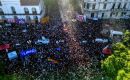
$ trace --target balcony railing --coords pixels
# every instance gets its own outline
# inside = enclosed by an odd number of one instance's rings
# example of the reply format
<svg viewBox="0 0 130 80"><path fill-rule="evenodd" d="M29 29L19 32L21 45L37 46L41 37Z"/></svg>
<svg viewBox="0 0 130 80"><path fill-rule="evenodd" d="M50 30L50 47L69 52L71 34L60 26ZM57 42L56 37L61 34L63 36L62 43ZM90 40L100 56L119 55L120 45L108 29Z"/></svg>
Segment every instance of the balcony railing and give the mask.
<svg viewBox="0 0 130 80"><path fill-rule="evenodd" d="M111 9L111 11L130 11L129 9L125 9L122 8L118 9Z"/></svg>
<svg viewBox="0 0 130 80"><path fill-rule="evenodd" d="M4 15L4 12L0 12L0 15Z"/></svg>
<svg viewBox="0 0 130 80"><path fill-rule="evenodd" d="M100 1L87 1L87 3L118 3L125 2L130 3L130 1L109 1L111 0L106 1L102 1L98 0ZM84 0L84 2L85 2L85 1Z"/></svg>
<svg viewBox="0 0 130 80"><path fill-rule="evenodd" d="M42 10L41 9L40 13L15 13L17 14L9 13L3 13L5 14L1 13L0 14L1 15L41 15L42 14Z"/></svg>
<svg viewBox="0 0 130 80"><path fill-rule="evenodd" d="M35 11L31 12L36 15L37 15L37 12Z"/></svg>
<svg viewBox="0 0 130 80"><path fill-rule="evenodd" d="M88 9L84 8L84 11L118 11L116 12L121 11L130 11L129 9L122 9L124 8L120 9L101 9L103 10L97 9Z"/></svg>

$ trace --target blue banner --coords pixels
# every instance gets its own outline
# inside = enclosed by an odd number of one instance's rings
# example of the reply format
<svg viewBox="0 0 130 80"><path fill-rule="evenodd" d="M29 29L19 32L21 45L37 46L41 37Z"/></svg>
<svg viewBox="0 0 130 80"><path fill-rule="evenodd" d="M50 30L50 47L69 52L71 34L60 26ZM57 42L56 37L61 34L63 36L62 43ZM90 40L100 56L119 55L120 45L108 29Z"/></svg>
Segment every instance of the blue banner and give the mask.
<svg viewBox="0 0 130 80"><path fill-rule="evenodd" d="M16 23L20 24L24 24L25 23L25 19L16 19Z"/></svg>
<svg viewBox="0 0 130 80"><path fill-rule="evenodd" d="M23 50L20 52L20 56L23 57L33 54L34 54L38 51L34 48L31 48L33 49L29 49L24 51Z"/></svg>

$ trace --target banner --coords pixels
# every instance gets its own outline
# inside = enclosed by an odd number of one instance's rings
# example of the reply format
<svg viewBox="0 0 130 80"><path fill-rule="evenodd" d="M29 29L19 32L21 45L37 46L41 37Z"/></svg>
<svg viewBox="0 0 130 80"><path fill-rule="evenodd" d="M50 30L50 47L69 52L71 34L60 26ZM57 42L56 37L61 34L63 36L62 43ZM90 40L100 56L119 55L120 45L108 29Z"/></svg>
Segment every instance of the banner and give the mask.
<svg viewBox="0 0 130 80"><path fill-rule="evenodd" d="M92 19L96 21L99 19L95 17Z"/></svg>
<svg viewBox="0 0 130 80"><path fill-rule="evenodd" d="M84 20L84 16L82 15L76 15L76 20L80 21L81 22L85 21Z"/></svg>
<svg viewBox="0 0 130 80"><path fill-rule="evenodd" d="M24 24L25 23L25 19L16 19L16 21L15 19L16 23L20 24Z"/></svg>
<svg viewBox="0 0 130 80"><path fill-rule="evenodd" d="M108 55L112 54L112 52L110 48L107 48L110 46L105 46L107 47L103 48L102 53L106 55Z"/></svg>
<svg viewBox="0 0 130 80"><path fill-rule="evenodd" d="M55 64L60 63L58 61L51 58L48 58L48 61L54 63Z"/></svg>
<svg viewBox="0 0 130 80"><path fill-rule="evenodd" d="M10 61L11 60L14 59L18 57L16 51L11 51L13 52L8 53L8 57Z"/></svg>
<svg viewBox="0 0 130 80"><path fill-rule="evenodd" d="M9 48L10 48L10 44L2 44L4 45L0 45L0 50L5 50Z"/></svg>
<svg viewBox="0 0 130 80"><path fill-rule="evenodd" d="M101 43L107 43L108 41L108 39L96 38L95 41Z"/></svg>
<svg viewBox="0 0 130 80"><path fill-rule="evenodd" d="M61 51L61 48L56 48L57 51Z"/></svg>
<svg viewBox="0 0 130 80"><path fill-rule="evenodd" d="M49 16L48 16L46 17L45 17L41 19L41 23L48 23L49 21Z"/></svg>
<svg viewBox="0 0 130 80"><path fill-rule="evenodd" d="M15 23L15 20L11 18L8 18L7 21L9 23Z"/></svg>
<svg viewBox="0 0 130 80"><path fill-rule="evenodd" d="M20 52L20 56L23 57L33 54L34 54L38 51L34 48L30 49L23 51Z"/></svg>

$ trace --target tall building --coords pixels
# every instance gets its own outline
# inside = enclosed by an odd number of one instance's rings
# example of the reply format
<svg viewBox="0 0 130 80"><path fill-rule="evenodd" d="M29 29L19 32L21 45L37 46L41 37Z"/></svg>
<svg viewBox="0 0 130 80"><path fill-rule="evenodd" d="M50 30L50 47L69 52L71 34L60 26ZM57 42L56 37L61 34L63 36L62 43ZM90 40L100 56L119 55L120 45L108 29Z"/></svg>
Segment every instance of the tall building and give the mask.
<svg viewBox="0 0 130 80"><path fill-rule="evenodd" d="M0 20L15 19L13 20L18 19L23 19L28 22L34 22L35 20L40 21L40 19L44 16L45 12L45 9L43 0L0 0Z"/></svg>
<svg viewBox="0 0 130 80"><path fill-rule="evenodd" d="M125 18L129 18L130 16L130 0L83 0L83 11L84 15L85 15L89 18L91 19L92 18L108 19L111 18L118 19Z"/></svg>

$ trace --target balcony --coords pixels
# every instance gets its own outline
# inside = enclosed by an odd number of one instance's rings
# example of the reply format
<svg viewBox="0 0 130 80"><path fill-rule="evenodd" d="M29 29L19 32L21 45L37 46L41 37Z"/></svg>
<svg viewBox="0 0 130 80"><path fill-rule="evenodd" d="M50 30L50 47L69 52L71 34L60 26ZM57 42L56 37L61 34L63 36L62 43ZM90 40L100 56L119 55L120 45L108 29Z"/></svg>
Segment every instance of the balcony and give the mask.
<svg viewBox="0 0 130 80"><path fill-rule="evenodd" d="M116 12L123 11L130 11L130 10L121 8L119 9L111 9L111 11L118 11Z"/></svg>
<svg viewBox="0 0 130 80"><path fill-rule="evenodd" d="M37 11L33 11L32 14L37 15Z"/></svg>
<svg viewBox="0 0 130 80"><path fill-rule="evenodd" d="M0 15L4 15L4 12L0 12Z"/></svg>
<svg viewBox="0 0 130 80"><path fill-rule="evenodd" d="M28 15L29 15L29 11L25 11L25 14Z"/></svg>
<svg viewBox="0 0 130 80"><path fill-rule="evenodd" d="M35 14L31 13L27 14L28 13L17 13L15 14L11 13L13 14L7 13L3 13L5 14L0 14L0 17L2 15L6 15L4 16L9 15L41 15L42 13Z"/></svg>

